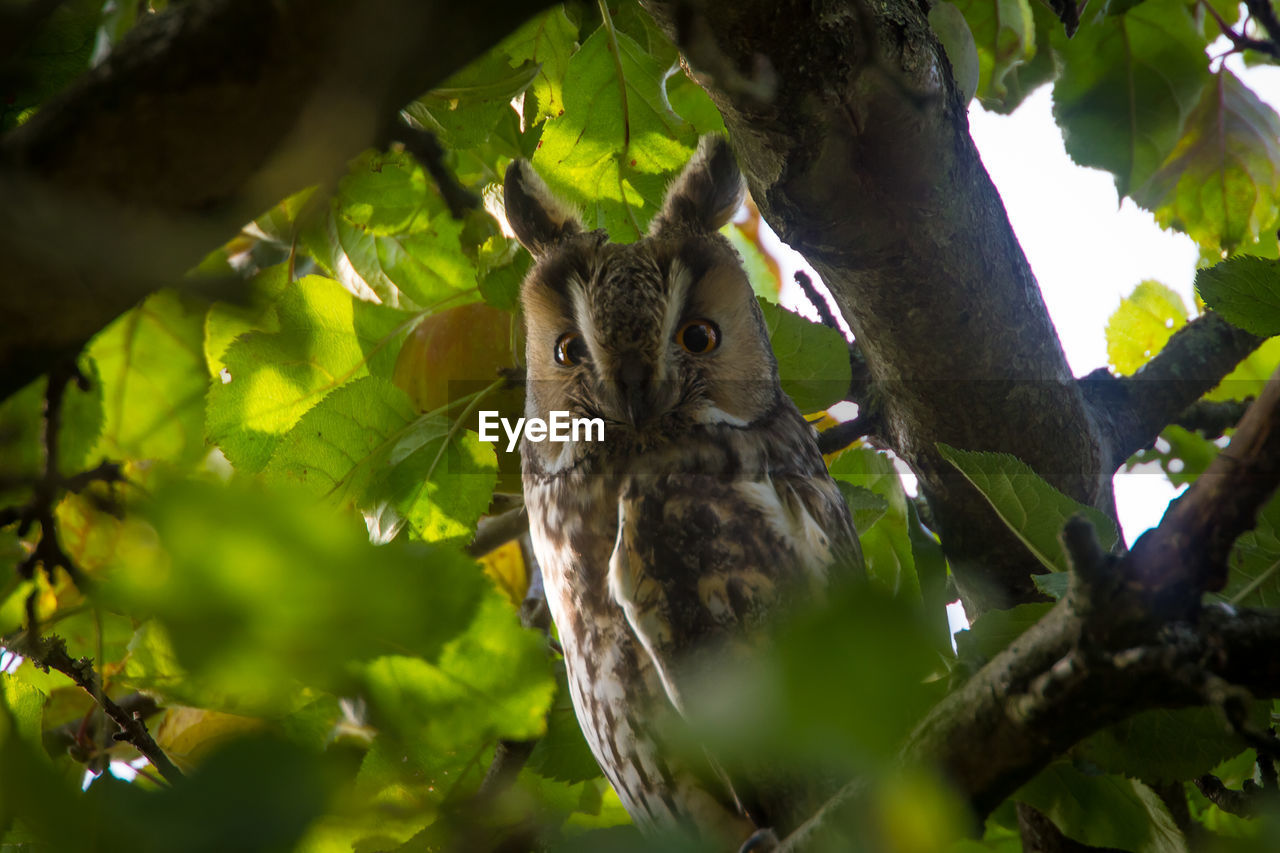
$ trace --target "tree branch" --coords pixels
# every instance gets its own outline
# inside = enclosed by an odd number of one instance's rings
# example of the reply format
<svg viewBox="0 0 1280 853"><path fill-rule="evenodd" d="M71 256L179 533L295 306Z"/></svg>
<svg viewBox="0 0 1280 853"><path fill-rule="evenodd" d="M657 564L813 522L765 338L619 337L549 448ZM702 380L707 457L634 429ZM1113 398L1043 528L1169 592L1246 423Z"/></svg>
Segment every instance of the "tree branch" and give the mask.
<svg viewBox="0 0 1280 853"><path fill-rule="evenodd" d="M1139 538L1131 552L1132 579L1156 605L1157 617L1182 618L1197 604L1201 591L1222 589L1227 580L1227 556L1237 536L1255 525L1257 511L1280 484L1280 369L1271 378L1239 424L1230 443L1184 493L1168 509L1160 525Z"/></svg>
<svg viewBox="0 0 1280 853"><path fill-rule="evenodd" d="M712 0L648 0L655 19L684 49L723 115L753 198L775 231L815 267L854 333L883 411L884 442L914 470L935 511L942 542L969 614L1038 597L1029 577L1036 568L986 503L936 449L940 441L957 447L1008 452L1020 458L1064 493L1111 513L1109 457L1063 355L1039 289L968 132L966 109L921 3L899 0L875 3L824 0L814 3ZM762 51L777 81L770 91L734 82L759 64Z"/></svg>
<svg viewBox="0 0 1280 853"><path fill-rule="evenodd" d="M99 677L88 658L72 659L68 653L64 641L56 636L34 637L27 631L13 639L6 639L5 646L25 656L46 671L54 669L66 675L89 694L121 730L114 738L126 741L136 748L169 783L176 784L184 777L150 735L140 713L131 713L106 695Z"/></svg>
<svg viewBox="0 0 1280 853"><path fill-rule="evenodd" d="M1193 320L1173 335L1162 350L1135 375L1117 379L1104 369L1096 370L1079 381L1094 418L1101 427L1109 449L1109 468L1113 473L1134 453L1150 445L1162 430L1217 385L1265 340L1230 324L1215 313L1209 312Z"/></svg>
<svg viewBox="0 0 1280 853"><path fill-rule="evenodd" d="M6 285L0 309L7 320L0 335L0 399L28 383L156 287L174 282L245 223L293 192L338 177L349 159L386 134L400 107L497 42L531 14L551 4L543 0L497 0L457 4L442 0L340 0L319 4L305 0L193 0L141 21L105 60L0 141L0 255L6 259Z"/></svg>

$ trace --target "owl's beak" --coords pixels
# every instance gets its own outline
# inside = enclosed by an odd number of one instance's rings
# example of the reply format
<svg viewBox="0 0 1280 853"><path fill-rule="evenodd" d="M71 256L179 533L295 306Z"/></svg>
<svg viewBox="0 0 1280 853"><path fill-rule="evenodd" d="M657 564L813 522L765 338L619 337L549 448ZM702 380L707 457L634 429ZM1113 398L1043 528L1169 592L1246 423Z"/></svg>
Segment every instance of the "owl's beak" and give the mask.
<svg viewBox="0 0 1280 853"><path fill-rule="evenodd" d="M640 427L656 414L653 396L652 371L646 360L636 354L623 359L618 377L621 400L629 422L635 427Z"/></svg>

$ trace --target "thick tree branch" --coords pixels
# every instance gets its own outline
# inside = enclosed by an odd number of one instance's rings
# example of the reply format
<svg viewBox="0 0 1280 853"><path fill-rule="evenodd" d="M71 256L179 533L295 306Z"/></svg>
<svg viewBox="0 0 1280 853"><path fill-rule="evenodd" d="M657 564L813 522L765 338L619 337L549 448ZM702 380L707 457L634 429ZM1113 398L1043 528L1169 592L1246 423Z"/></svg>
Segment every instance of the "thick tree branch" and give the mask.
<svg viewBox="0 0 1280 853"><path fill-rule="evenodd" d="M528 16L550 4L544 0L500 0L463 4L432 0L307 1L194 0L142 21L105 60L0 142L0 249L7 264L2 310L6 320L0 338L0 398L25 385L159 285L172 283L252 218L291 193L338 176L348 159L384 135L401 106L495 43Z"/></svg>
<svg viewBox="0 0 1280 853"><path fill-rule="evenodd" d="M900 754L903 763L939 767L982 818L1056 757L1089 734L1142 710L1213 704L1207 682L1232 684L1259 698L1280 697L1280 659L1273 653L1280 641L1280 613L1273 610L1246 610L1235 614L1215 606L1202 610L1197 625L1182 623L1150 631L1133 644L1087 648L1080 641L1088 633L1111 638L1118 611L1110 607L1100 612L1084 604L1078 594L1069 596L971 679L936 706L916 728ZM844 824L858 807L862 786L852 783L783 844L783 850L798 851ZM1120 615L1134 604L1129 598L1119 605Z"/></svg>
<svg viewBox="0 0 1280 853"><path fill-rule="evenodd" d="M1088 522L1076 517L1063 530L1063 542L1072 563L1069 593L1039 622L930 711L914 731L900 753L903 763L939 767L982 818L1053 759L1090 733L1145 709L1213 705L1219 707L1245 740L1269 758L1277 750L1274 736L1250 730L1243 709L1249 699L1280 697L1280 610L1243 610L1199 605L1202 593L1225 583L1225 558L1236 537L1254 524L1256 513L1280 483L1280 373L1276 372L1239 424L1231 443L1170 509L1158 527L1141 537L1130 554L1120 557L1103 552ZM799 850L844 823L855 808L862 788L855 783L846 788L785 842L783 850Z"/></svg>
<svg viewBox="0 0 1280 853"><path fill-rule="evenodd" d="M1172 336L1162 351L1132 377L1117 379L1104 369L1091 373L1080 381L1086 399L1109 447L1109 468L1115 471L1134 453L1150 445L1162 430L1219 383L1265 340L1230 324L1215 313L1210 312L1193 320Z"/></svg>
<svg viewBox="0 0 1280 853"><path fill-rule="evenodd" d="M1276 372L1241 420L1229 445L1219 454L1199 478L1170 507L1159 526L1140 537L1133 547L1131 581L1141 585L1144 594L1156 604L1158 618L1185 618L1187 611L1195 606L1202 591L1222 589L1227 580L1227 556L1237 536L1255 525L1257 511L1280 484L1280 371Z"/></svg>
<svg viewBox="0 0 1280 853"><path fill-rule="evenodd" d="M969 614L1037 597L1029 577L1035 566L964 479L938 456L937 444L1012 453L1071 496L1111 513L1109 456L1065 360L1033 276L969 135L966 112L940 45L928 25L925 5L904 0L881 3L652 0L646 4L662 27L678 41L722 112L756 204L777 233L816 267L854 333L883 407L884 440L915 470L936 514L942 541ZM742 85L762 68L772 69L773 87Z"/></svg>

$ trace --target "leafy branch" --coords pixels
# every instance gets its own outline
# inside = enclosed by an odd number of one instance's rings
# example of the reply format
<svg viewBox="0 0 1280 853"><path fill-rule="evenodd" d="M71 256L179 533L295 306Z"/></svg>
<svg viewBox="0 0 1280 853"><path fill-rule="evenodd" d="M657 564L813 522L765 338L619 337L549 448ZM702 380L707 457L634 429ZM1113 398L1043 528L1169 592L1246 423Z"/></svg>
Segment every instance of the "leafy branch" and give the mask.
<svg viewBox="0 0 1280 853"><path fill-rule="evenodd" d="M101 679L88 658L74 659L68 654L64 640L58 636L34 637L27 631L17 637L5 639L4 645L21 654L46 671L53 669L69 677L98 703L108 717L121 729L114 737L118 741L128 742L144 756L169 783L176 784L184 777L155 741L147 729L141 714L127 710L108 696L103 688Z"/></svg>
<svg viewBox="0 0 1280 853"><path fill-rule="evenodd" d="M1070 590L1047 615L964 684L937 704L915 728L898 755L903 764L939 767L982 818L1056 757L1087 735L1144 709L1216 706L1246 742L1271 758L1278 748L1274 735L1252 729L1243 711L1254 698L1280 697L1280 664L1273 652L1280 639L1280 614L1273 610L1232 610L1199 604L1203 592L1222 587L1225 549L1253 523L1254 514L1280 484L1280 370L1243 418L1230 445L1166 514L1162 523L1139 540L1131 554L1121 557L1104 552L1090 523L1078 515L1061 532L1071 569ZM857 781L844 789L782 843L781 850L798 851L840 829L855 811L864 791Z"/></svg>
<svg viewBox="0 0 1280 853"><path fill-rule="evenodd" d="M1164 427L1177 421L1241 362L1262 344L1263 338L1236 327L1214 312L1209 312L1189 322L1175 333L1160 352L1132 377L1116 378L1103 368L1079 380L1084 398L1108 448L1108 470L1115 471L1134 453L1152 443Z"/></svg>
<svg viewBox="0 0 1280 853"><path fill-rule="evenodd" d="M62 427L63 403L68 385L75 380L82 390L87 390L88 381L76 368L73 362L63 362L48 374L45 406L44 447L45 467L41 478L35 483L31 500L23 506L0 509L0 526L16 523L19 536L26 535L34 523L40 524L40 537L31 554L17 566L19 577L29 581L40 568L49 576L61 568L82 591L89 588L88 578L59 544L55 510L64 492L79 492L93 482L117 483L123 480L119 465L105 461L94 468L68 477L60 473L59 437ZM63 639L56 636L41 637L35 605L37 594L34 590L26 601L27 624L22 632L4 639L2 645L28 658L45 671L54 669L66 675L87 692L120 729L115 738L132 744L171 783L181 779L181 773L158 746L147 730L140 714L126 710L106 694L99 676L88 658L72 659Z"/></svg>

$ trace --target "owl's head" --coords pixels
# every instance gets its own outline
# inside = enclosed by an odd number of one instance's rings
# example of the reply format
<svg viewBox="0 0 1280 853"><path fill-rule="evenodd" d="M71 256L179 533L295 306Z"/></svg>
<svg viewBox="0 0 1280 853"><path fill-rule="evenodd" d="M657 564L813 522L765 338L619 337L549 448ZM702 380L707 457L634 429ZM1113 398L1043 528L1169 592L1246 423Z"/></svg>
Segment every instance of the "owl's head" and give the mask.
<svg viewBox="0 0 1280 853"><path fill-rule="evenodd" d="M505 178L505 212L514 232L536 261L521 287L526 328L527 416L546 418L551 411L568 411L577 417L602 417L609 435L622 437L629 446L652 446L675 440L690 430L717 425L744 427L769 413L781 392L762 314L736 252L718 230L735 212L744 194L743 180L724 138L705 135L689 164L670 187L661 210L645 237L632 244L611 243L603 231L587 231L576 211L556 198L525 160L512 163ZM559 447L547 449L547 460L561 455Z"/></svg>

